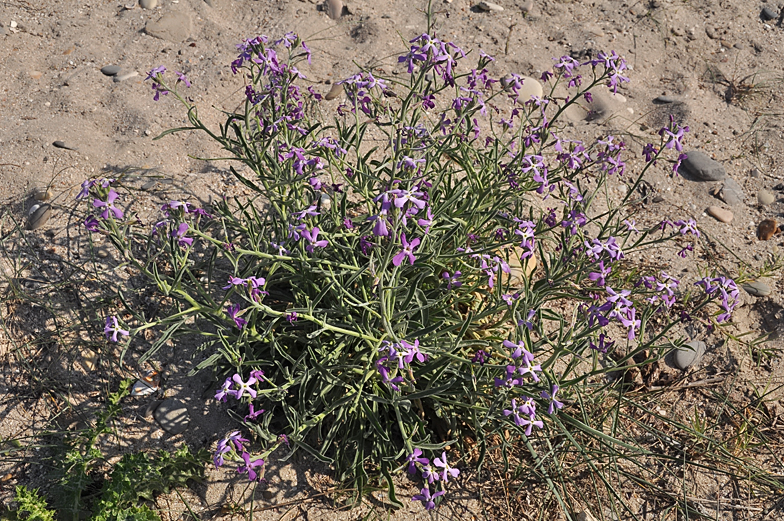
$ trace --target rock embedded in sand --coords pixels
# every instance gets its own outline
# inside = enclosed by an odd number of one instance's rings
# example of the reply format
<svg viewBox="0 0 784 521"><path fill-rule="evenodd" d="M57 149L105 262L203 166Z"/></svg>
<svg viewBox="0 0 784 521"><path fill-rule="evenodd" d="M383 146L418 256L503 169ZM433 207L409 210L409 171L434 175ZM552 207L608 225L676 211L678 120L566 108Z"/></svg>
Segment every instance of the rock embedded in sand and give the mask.
<svg viewBox="0 0 784 521"><path fill-rule="evenodd" d="M701 341L692 341L679 348L675 351L674 361L677 367L684 370L697 363L703 358L705 351L705 343Z"/></svg>
<svg viewBox="0 0 784 521"><path fill-rule="evenodd" d="M48 188L44 187L37 187L32 191L32 195L35 200L40 202L47 201L51 198L51 192Z"/></svg>
<svg viewBox="0 0 784 521"><path fill-rule="evenodd" d="M745 283L740 286L746 291L746 292L753 296L758 297L762 297L769 296L772 292L771 288L768 285L761 281L754 281L752 282Z"/></svg>
<svg viewBox="0 0 784 521"><path fill-rule="evenodd" d="M120 66L114 65L108 65L106 66L105 66L100 69L101 73L107 76L113 76L117 75L120 71L121 70Z"/></svg>
<svg viewBox="0 0 784 521"><path fill-rule="evenodd" d="M731 177L727 177L721 192L721 198L728 204L732 206L743 204L743 200L745 199L745 194L741 186Z"/></svg>
<svg viewBox="0 0 784 521"><path fill-rule="evenodd" d="M707 208L706 213L711 216L724 223L729 223L733 220L733 215L730 211L717 206L711 206Z"/></svg>
<svg viewBox="0 0 784 521"><path fill-rule="evenodd" d="M526 14L530 13L533 9L533 0L526 0L519 6L521 10L524 14Z"/></svg>
<svg viewBox="0 0 784 521"><path fill-rule="evenodd" d="M704 181L717 181L725 179L727 175L723 166L718 162L709 157L708 155L698 150L694 150L686 153L687 157L681 164L681 168L699 180Z"/></svg>
<svg viewBox="0 0 784 521"><path fill-rule="evenodd" d="M542 97L543 93L543 87L536 79L525 76L519 77L522 85L517 91L518 98L521 102L528 101L533 96ZM504 89L511 92L511 88L513 79L509 76L501 79L501 84Z"/></svg>
<svg viewBox="0 0 784 521"><path fill-rule="evenodd" d="M138 74L135 70L130 72L116 75L113 79L114 82L117 83L128 80L129 79L138 76Z"/></svg>
<svg viewBox="0 0 784 521"><path fill-rule="evenodd" d="M662 95L654 99L653 102L657 104L666 104L677 103L681 101L677 98L672 96Z"/></svg>
<svg viewBox="0 0 784 521"><path fill-rule="evenodd" d="M760 205L765 206L772 204L775 200L775 196L765 190L760 190L757 195L757 200Z"/></svg>
<svg viewBox="0 0 784 521"><path fill-rule="evenodd" d="M145 32L150 35L165 40L175 42L180 42L184 41L190 36L191 30L191 18L186 14L178 12L164 14L158 21L149 21L145 27Z"/></svg>
<svg viewBox="0 0 784 521"><path fill-rule="evenodd" d="M75 151L78 150L77 148L67 144L61 140L57 140L52 143L54 147L69 150Z"/></svg>
<svg viewBox="0 0 784 521"><path fill-rule="evenodd" d="M328 93L323 97L327 100L332 100L340 96L343 92L343 84L333 83Z"/></svg>
<svg viewBox="0 0 784 521"><path fill-rule="evenodd" d="M42 227L47 223L51 216L51 205L48 204L36 205L31 206L28 216L27 228L30 230L34 230Z"/></svg>
<svg viewBox="0 0 784 521"><path fill-rule="evenodd" d="M764 219L758 226L757 235L760 240L766 241L773 237L778 231L777 222L773 219Z"/></svg>
<svg viewBox="0 0 784 521"><path fill-rule="evenodd" d="M761 12L760 14L760 18L765 21L772 20L778 18L778 14L772 9L769 7L764 7Z"/></svg>
<svg viewBox="0 0 784 521"><path fill-rule="evenodd" d="M497 12L501 12L505 9L501 6L491 2L483 1L478 4L478 8L483 11L488 12L492 11Z"/></svg>
<svg viewBox="0 0 784 521"><path fill-rule="evenodd" d="M342 15L343 9L343 4L341 0L327 0L326 5L326 10L327 14L331 19L335 20L339 19Z"/></svg>
<svg viewBox="0 0 784 521"><path fill-rule="evenodd" d="M139 4L142 8L147 9L154 9L157 5L157 0L139 0Z"/></svg>
<svg viewBox="0 0 784 521"><path fill-rule="evenodd" d="M153 414L155 420L163 429L172 434L178 434L184 431L188 426L190 422L189 412L184 403L176 399L169 398L163 401L155 410Z"/></svg>

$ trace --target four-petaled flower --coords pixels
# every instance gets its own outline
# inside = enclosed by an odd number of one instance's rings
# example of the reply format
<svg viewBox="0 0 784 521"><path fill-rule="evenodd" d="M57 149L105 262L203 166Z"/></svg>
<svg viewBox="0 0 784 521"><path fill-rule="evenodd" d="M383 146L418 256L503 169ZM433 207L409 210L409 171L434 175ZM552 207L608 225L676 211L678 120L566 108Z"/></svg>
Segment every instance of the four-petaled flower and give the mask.
<svg viewBox="0 0 784 521"><path fill-rule="evenodd" d="M421 449L415 447L413 453L408 456L405 463L408 463L408 472L412 474L416 473L416 463L419 463L423 465L429 465L429 459L421 457L423 453Z"/></svg>
<svg viewBox="0 0 784 521"><path fill-rule="evenodd" d="M431 510L435 508L435 504L434 500L439 496L444 495L445 491L441 490L433 494L431 494L429 487L423 487L421 490L421 494L414 495L412 498L412 501L420 501L424 505L426 510Z"/></svg>
<svg viewBox="0 0 784 521"><path fill-rule="evenodd" d="M97 208L104 208L100 216L104 219L108 219L110 211L116 219L122 219L124 215L123 211L112 204L117 199L118 195L113 189L110 189L106 201L102 201L98 199L94 199L93 206Z"/></svg>
<svg viewBox="0 0 784 521"><path fill-rule="evenodd" d="M393 257L393 266L400 266L403 261L407 257L411 265L413 265L416 259L413 250L418 247L421 241L418 237L409 242L406 237L405 232L401 236L401 240L403 248L400 252Z"/></svg>
<svg viewBox="0 0 784 521"><path fill-rule="evenodd" d="M245 463L245 465L242 465L237 468L237 471L242 474L247 473L250 481L254 481L260 479L261 475L254 471L254 467L262 467L265 463L263 459L259 457L251 461L250 456L246 451L241 456Z"/></svg>
<svg viewBox="0 0 784 521"><path fill-rule="evenodd" d="M238 329L242 329L247 324L247 320L243 318L238 316L238 314L241 310L239 304L233 304L228 306L227 311L229 317L233 319Z"/></svg>
<svg viewBox="0 0 784 521"><path fill-rule="evenodd" d="M114 342L118 342L118 334L125 336L129 336L129 331L120 328L116 316L109 316L106 320L104 332L107 338Z"/></svg>
<svg viewBox="0 0 784 521"><path fill-rule="evenodd" d="M434 461L435 466L443 469L441 472L441 478L444 483L448 482L448 475L450 475L454 478L457 478L460 472L459 470L450 466L447 461L447 456L445 450L442 454L441 458L435 458Z"/></svg>
<svg viewBox="0 0 784 521"><path fill-rule="evenodd" d="M252 386L257 383L257 379L251 375L247 382L244 382L239 374L235 374L232 379L238 387L234 392L234 396L239 400L243 395L246 391L252 398L256 398L257 394L256 390Z"/></svg>
<svg viewBox="0 0 784 521"><path fill-rule="evenodd" d="M556 399L556 395L559 391L559 387L556 383L552 387L551 392L546 391L542 391L539 395L543 398L549 400L548 414L551 415L555 412L556 409L561 409L564 404Z"/></svg>

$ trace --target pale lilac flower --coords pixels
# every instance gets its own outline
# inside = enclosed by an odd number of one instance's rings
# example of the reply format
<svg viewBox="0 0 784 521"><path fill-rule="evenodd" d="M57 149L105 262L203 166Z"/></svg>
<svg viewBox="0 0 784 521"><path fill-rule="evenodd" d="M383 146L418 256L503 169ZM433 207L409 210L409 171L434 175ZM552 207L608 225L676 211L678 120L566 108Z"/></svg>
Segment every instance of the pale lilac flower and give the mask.
<svg viewBox="0 0 784 521"><path fill-rule="evenodd" d="M116 343L119 341L117 335L120 334L124 336L129 336L129 331L121 329L119 326L118 321L116 316L109 316L106 320L104 332L107 338Z"/></svg>
<svg viewBox="0 0 784 521"><path fill-rule="evenodd" d="M187 87L192 87L191 83L187 78L184 73L177 71L175 71L175 73L178 77L178 82L180 81L184 82Z"/></svg>
<svg viewBox="0 0 784 521"><path fill-rule="evenodd" d="M218 443L217 449L213 456L213 460L216 467L221 467L224 463L224 459L223 455L231 451L232 449L228 439L221 439Z"/></svg>
<svg viewBox="0 0 784 521"><path fill-rule="evenodd" d="M85 180L81 185L81 189L79 193L76 197L77 200L89 196L89 189L96 184L96 180Z"/></svg>
<svg viewBox="0 0 784 521"><path fill-rule="evenodd" d="M257 383L257 379L253 376L249 377L248 382L243 382L241 377L239 374L235 374L232 378L237 387L233 394L239 401L246 391L251 397L255 399L257 395L256 390L251 387Z"/></svg>
<svg viewBox="0 0 784 521"><path fill-rule="evenodd" d="M241 317L237 316L241 309L239 304L233 304L228 306L227 311L230 318L233 319L238 329L242 329L247 324L247 320Z"/></svg>
<svg viewBox="0 0 784 521"><path fill-rule="evenodd" d="M320 232L319 227L314 227L311 231L306 229L302 231L302 236L308 240L309 244L305 248L309 253L313 253L316 247L324 248L330 244L326 239L318 240L318 236Z"/></svg>
<svg viewBox="0 0 784 521"><path fill-rule="evenodd" d="M413 453L408 456L405 462L408 464L408 473L413 474L417 471L416 463L419 463L423 465L427 465L430 463L429 459L421 457L423 453L421 449L415 447Z"/></svg>
<svg viewBox="0 0 784 521"><path fill-rule="evenodd" d="M447 288L450 290L458 288L462 286L462 282L457 279L463 274L459 271L456 271L452 276L447 272L442 272L442 278L447 281Z"/></svg>
<svg viewBox="0 0 784 521"><path fill-rule="evenodd" d="M183 247L188 247L192 246L193 238L185 237L185 234L189 228L188 224L183 222L178 225L178 227L171 232L171 236L176 239L179 246Z"/></svg>
<svg viewBox="0 0 784 521"><path fill-rule="evenodd" d="M445 450L442 454L441 458L435 458L433 462L435 466L443 469L441 475L441 479L444 483L448 483L448 475L450 475L454 478L457 478L460 472L459 470L450 466L447 461L447 456Z"/></svg>
<svg viewBox="0 0 784 521"><path fill-rule="evenodd" d="M254 471L254 467L262 467L265 463L263 459L259 457L251 461L248 453L244 452L241 456L246 464L241 466L236 469L240 474L247 473L250 481L255 481L258 477L260 480L260 474L258 474Z"/></svg>
<svg viewBox="0 0 784 521"><path fill-rule="evenodd" d="M96 217L91 215L84 221L84 225L87 230L91 232L97 232L99 229L100 223Z"/></svg>
<svg viewBox="0 0 784 521"><path fill-rule="evenodd" d="M105 208L101 214L102 219L108 219L110 211L116 219L122 219L124 215L123 211L112 204L117 199L118 195L113 189L110 189L106 202L96 199L93 201L93 206L97 208Z"/></svg>
<svg viewBox="0 0 784 521"><path fill-rule="evenodd" d="M231 377L227 377L222 386L215 394L215 399L222 402L226 402L228 394L234 396L234 392L231 388L233 384Z"/></svg>
<svg viewBox="0 0 784 521"><path fill-rule="evenodd" d="M265 411L264 409L260 409L257 411L255 411L253 403L249 403L249 414L244 417L243 422L246 423L249 419L254 421L256 417L264 413Z"/></svg>

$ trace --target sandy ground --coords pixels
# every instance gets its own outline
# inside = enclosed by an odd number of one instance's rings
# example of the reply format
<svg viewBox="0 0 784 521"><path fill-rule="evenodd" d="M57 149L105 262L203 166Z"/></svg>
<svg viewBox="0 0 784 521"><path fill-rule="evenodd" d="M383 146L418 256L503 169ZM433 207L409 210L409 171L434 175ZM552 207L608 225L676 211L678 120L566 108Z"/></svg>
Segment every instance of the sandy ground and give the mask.
<svg viewBox="0 0 784 521"><path fill-rule="evenodd" d="M35 189L49 187L53 195L51 219L33 234L38 248L63 248L69 244L67 207L84 179L133 169L142 206L151 209L167 198L208 201L228 193L242 193L223 163L206 163L192 157L213 157L220 151L203 136L182 134L152 141L161 131L184 123L182 108L169 96L155 103L145 72L158 65L184 72L194 85L187 93L200 105L202 120L214 126L221 120L220 109L233 110L240 101L244 83L229 70L237 42L261 34L278 37L291 30L300 34L313 51L312 65L303 64L304 83L325 94L333 83L369 66L380 75L403 74L395 56L407 50L406 41L426 31L425 2L394 0L351 0L339 20L330 18L325 7L313 1L279 0L158 0L154 9L143 9L132 0L0 0L0 196L5 202L2 215L24 223ZM626 141L635 157L672 114L690 128L686 150L699 149L720 162L742 189L740 200L731 205L713 195L723 182L696 182L671 174L671 164L662 162L647 178L652 196L637 220L651 222L666 218L695 218L707 239L699 256L730 276L757 269L777 254L781 234L763 242L756 237L761 220L782 217L784 94L784 29L762 16L763 7L777 14L781 7L772 1L742 0L595 0L497 0L503 11L484 11L468 0L432 1L438 35L467 49L483 50L497 59L489 68L497 78L512 72L539 78L562 54L584 59L602 50L615 50L629 62L631 83L624 84L615 98L605 91L591 113L573 117L565 133L588 140L611 132ZM752 383L771 381L778 390L784 381L781 359L774 357L766 367L758 367L738 344L726 344L703 329L686 331L709 344L703 367L737 372ZM223 413L217 407L192 414L195 428L172 438L141 413L128 420L129 448L155 445L156 441L214 444ZM784 328L781 274L766 279L771 295L756 298L745 293L733 332L753 336ZM277 488L263 500L285 502L299 494L321 492L331 485L315 486L301 464L281 468L272 482ZM49 409L38 411L32 398L23 406L4 404L3 436L24 434L41 426ZM235 475L212 475L217 484L194 500L206 519L220 514L221 498L240 493ZM208 382L186 380L187 364L170 361L167 397L202 393ZM441 516L467 519L482 512L469 495ZM666 260L672 273L695 278L693 262L669 255ZM723 224L704 212L709 205L731 210L732 222ZM119 65L119 77L139 73L119 82L99 70L106 65ZM309 518L342 519L345 514L312 509ZM397 513L399 519L425 515L420 507L411 507ZM163 17L177 14L169 29L154 29ZM760 190L771 194L774 202L758 203ZM663 259L642 256L639 261L657 263ZM328 114L340 101L324 102ZM312 506L296 506L294 518ZM625 179L615 179L620 198ZM13 368L5 367L9 382L13 382ZM773 339L767 345L780 348L782 340ZM278 520L286 507L269 515ZM630 160L630 171L642 163ZM771 403L783 397L779 389ZM55 147L58 140L71 149Z"/></svg>

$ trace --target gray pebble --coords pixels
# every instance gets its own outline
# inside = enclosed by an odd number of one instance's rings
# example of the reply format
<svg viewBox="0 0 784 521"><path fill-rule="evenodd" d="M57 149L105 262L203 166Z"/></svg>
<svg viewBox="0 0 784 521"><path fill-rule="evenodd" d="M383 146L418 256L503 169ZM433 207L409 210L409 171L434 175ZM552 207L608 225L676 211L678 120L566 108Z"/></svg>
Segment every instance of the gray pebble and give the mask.
<svg viewBox="0 0 784 521"><path fill-rule="evenodd" d="M162 16L159 20L148 22L145 27L145 32L150 35L165 40L175 42L181 42L186 40L190 35L192 28L191 18L187 14L179 12L170 12Z"/></svg>
<svg viewBox="0 0 784 521"><path fill-rule="evenodd" d="M157 400L152 400L146 407L143 414L145 418L148 418L152 416L154 412L162 402L163 401Z"/></svg>
<svg viewBox="0 0 784 521"><path fill-rule="evenodd" d="M691 341L676 350L675 353L674 361L677 367L684 370L700 361L704 355L705 351L705 343L701 341Z"/></svg>
<svg viewBox="0 0 784 521"><path fill-rule="evenodd" d="M721 164L714 160L704 153L698 150L695 150L687 152L687 158L681 163L681 169L692 175L696 180L703 181L716 181L723 180L726 176L726 172L724 168Z"/></svg>
<svg viewBox="0 0 784 521"><path fill-rule="evenodd" d="M749 175L754 178L757 178L761 176L760 171L756 168L754 168L750 170Z"/></svg>
<svg viewBox="0 0 784 521"><path fill-rule="evenodd" d="M27 226L28 230L34 230L40 228L46 224L51 216L51 205L47 204L35 205L30 208Z"/></svg>
<svg viewBox="0 0 784 521"><path fill-rule="evenodd" d="M761 12L760 17L761 19L765 21L772 20L778 18L778 14L772 9L769 7L764 7Z"/></svg>
<svg viewBox="0 0 784 521"><path fill-rule="evenodd" d="M663 96L659 96L653 100L654 103L661 104L665 104L676 103L680 101L678 98L670 96L662 95Z"/></svg>
<svg viewBox="0 0 784 521"><path fill-rule="evenodd" d="M707 36L711 39L716 39L715 29L714 28L710 26L706 26L705 31Z"/></svg>
<svg viewBox="0 0 784 521"><path fill-rule="evenodd" d="M127 80L134 77L138 76L138 73L135 71L134 71L114 76L113 80L116 84L117 83Z"/></svg>
<svg viewBox="0 0 784 521"><path fill-rule="evenodd" d="M332 100L340 96L343 92L343 84L333 83L329 91L323 98L327 100Z"/></svg>
<svg viewBox="0 0 784 521"><path fill-rule="evenodd" d="M757 199L759 204L765 206L771 204L775 201L775 196L772 194L764 190L760 190L757 195Z"/></svg>
<svg viewBox="0 0 784 521"><path fill-rule="evenodd" d="M100 69L101 73L102 73L107 76L113 76L119 73L121 68L119 67L121 66L113 65L107 65Z"/></svg>
<svg viewBox="0 0 784 521"><path fill-rule="evenodd" d="M732 206L743 204L743 200L745 199L745 194L741 186L731 177L727 177L721 192L722 199L728 204Z"/></svg>
<svg viewBox="0 0 784 521"><path fill-rule="evenodd" d="M772 292L771 288L768 285L761 281L756 281L742 284L742 288L748 293L753 296L758 297L764 297L770 295Z"/></svg>
<svg viewBox="0 0 784 521"><path fill-rule="evenodd" d="M154 9L157 5L157 0L139 0L139 3L142 8L147 9Z"/></svg>
<svg viewBox="0 0 784 521"><path fill-rule="evenodd" d="M187 408L184 403L176 399L169 398L163 401L155 410L153 414L155 420L163 429L172 434L178 434L184 431L188 426L190 422L189 413Z"/></svg>
<svg viewBox="0 0 784 521"><path fill-rule="evenodd" d="M32 195L35 200L42 202L51 199L51 191L46 187L38 187L33 190Z"/></svg>
<svg viewBox="0 0 784 521"><path fill-rule="evenodd" d="M52 143L54 147L69 150L75 151L79 149L77 148L69 145L63 142L64 141L57 140Z"/></svg>

